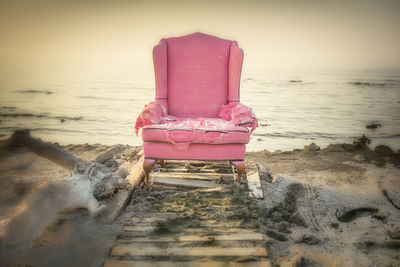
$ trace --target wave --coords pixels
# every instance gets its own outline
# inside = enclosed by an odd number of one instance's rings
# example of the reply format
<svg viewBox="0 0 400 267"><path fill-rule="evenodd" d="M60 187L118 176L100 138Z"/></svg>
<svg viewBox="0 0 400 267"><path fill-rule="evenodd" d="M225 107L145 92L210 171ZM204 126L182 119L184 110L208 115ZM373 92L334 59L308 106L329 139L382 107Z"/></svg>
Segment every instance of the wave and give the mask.
<svg viewBox="0 0 400 267"><path fill-rule="evenodd" d="M43 90L18 90L15 92L26 94L45 94L50 95L48 94L52 94L55 92Z"/></svg>
<svg viewBox="0 0 400 267"><path fill-rule="evenodd" d="M4 106L0 106L0 110L15 110L18 108L14 107Z"/></svg>
<svg viewBox="0 0 400 267"><path fill-rule="evenodd" d="M312 132L288 132L280 133L274 132L276 133L253 133L254 136L273 137L279 137L295 139L311 139L311 140L319 138L331 139L333 140L338 138L342 138L344 137L339 135L333 134L324 133Z"/></svg>
<svg viewBox="0 0 400 267"><path fill-rule="evenodd" d="M387 139L398 138L400 137L400 134L377 134L375 135L369 135L366 137L371 138L383 138Z"/></svg>
<svg viewBox="0 0 400 267"><path fill-rule="evenodd" d="M108 97L104 97L90 96L78 96L78 98L84 99L88 99L103 100L117 101L126 100L124 99L112 98Z"/></svg>
<svg viewBox="0 0 400 267"><path fill-rule="evenodd" d="M112 101L119 101L123 102L128 101L134 101L138 99L136 98L117 98L105 97L89 96L79 96L76 98L85 99L101 100Z"/></svg>
<svg viewBox="0 0 400 267"><path fill-rule="evenodd" d="M25 113L0 113L0 117L9 118L7 117L18 118L35 118L54 119L59 120L62 122L66 121L67 120L74 120L76 121L81 120L84 118L81 116L76 117L62 116L53 116L45 114L41 114Z"/></svg>
<svg viewBox="0 0 400 267"><path fill-rule="evenodd" d="M32 132L59 132L78 133L87 134L87 131L74 129L66 129L54 128L40 127L38 128L28 128L29 131ZM14 132L18 130L27 130L26 126L25 128L21 127L0 127L0 131L1 130L8 132ZM7 134L1 134L4 136Z"/></svg>
<svg viewBox="0 0 400 267"><path fill-rule="evenodd" d="M266 133L253 133L254 136L265 137L279 138L302 139L308 139L312 140L317 139L329 139L333 140L338 139L351 139L357 136L355 135L345 135L333 134L314 132L285 132L281 133L277 132L273 133L269 133L265 132ZM376 134L374 135L367 135L367 137L371 139L378 138L378 139L385 138L390 139L395 138L399 138L400 134ZM358 135L361 137L362 133Z"/></svg>
<svg viewBox="0 0 400 267"><path fill-rule="evenodd" d="M350 82L348 83L355 86L368 87L383 87L389 84L385 83L381 83L367 82Z"/></svg>

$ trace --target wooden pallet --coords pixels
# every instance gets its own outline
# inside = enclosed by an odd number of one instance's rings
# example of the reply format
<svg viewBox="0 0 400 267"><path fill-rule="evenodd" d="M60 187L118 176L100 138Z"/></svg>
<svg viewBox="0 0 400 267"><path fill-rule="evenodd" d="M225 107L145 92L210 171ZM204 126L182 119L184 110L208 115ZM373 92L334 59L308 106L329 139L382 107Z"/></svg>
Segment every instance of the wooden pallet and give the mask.
<svg viewBox="0 0 400 267"><path fill-rule="evenodd" d="M162 267L179 266L197 267L214 266L271 266L268 260L268 252L265 247L267 237L259 232L257 228L242 228L242 220L227 220L219 221L208 219L200 221L195 228L183 228L176 232L170 232L166 234L155 235L157 224L160 220L167 220L176 216L179 211L173 212L163 212L143 214L138 217L131 218L123 228L115 245L111 248L109 258L105 263L107 267L130 266L158 266ZM174 189L178 191L183 188L197 189L203 192L217 191L222 194L229 194L229 188L224 186L236 182L236 175L234 169L229 167L228 162L190 162L166 161L163 166L156 165L150 177L151 186L152 190ZM247 180L250 191L250 196L256 198L263 198L258 170L255 166L249 166L247 174ZM224 211L225 215L235 215L235 211ZM235 210L238 206L230 206Z"/></svg>
<svg viewBox="0 0 400 267"><path fill-rule="evenodd" d="M158 171L151 174L151 184L156 185L174 187L199 188L214 188L218 186L221 179L225 179L225 182L230 180L235 183L236 178L236 174L228 168L225 167L230 163L225 161L220 162L200 161L190 161L188 164L192 165L194 170L187 169L182 161L166 161L165 165L158 168ZM261 199L264 197L262 192L259 172L256 165L251 165L247 170L247 179L250 197ZM222 167L222 171L217 169ZM212 167L216 165L216 169Z"/></svg>
<svg viewBox="0 0 400 267"><path fill-rule="evenodd" d="M197 267L214 266L256 266L271 266L268 260L268 252L265 246L265 242L269 239L263 234L259 233L257 228L240 228L234 226L239 226L241 221L229 221L219 222L207 220L201 222L200 228L185 228L176 233L171 233L167 235L159 235L155 236L151 234L155 229L154 223L160 220L173 216L174 213L151 213L141 217L135 217L130 220L136 225L125 226L122 233L114 246L110 251L110 255L104 266L108 267L131 266L158 266L162 267L179 266ZM212 243L217 241L217 245Z"/></svg>

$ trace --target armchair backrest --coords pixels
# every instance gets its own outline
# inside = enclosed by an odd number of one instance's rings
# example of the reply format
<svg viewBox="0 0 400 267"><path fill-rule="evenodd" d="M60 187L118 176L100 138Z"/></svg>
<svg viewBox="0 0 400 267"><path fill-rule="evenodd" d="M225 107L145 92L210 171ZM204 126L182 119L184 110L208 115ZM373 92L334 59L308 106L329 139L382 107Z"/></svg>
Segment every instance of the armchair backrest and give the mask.
<svg viewBox="0 0 400 267"><path fill-rule="evenodd" d="M217 117L222 105L231 102L235 102L239 101L239 92L240 76L243 57L243 53L235 41L231 41L200 33L195 33L186 36L169 38L161 40L159 45L154 47L153 54L155 70L156 86L156 99L166 102L168 109L168 114L179 117Z"/></svg>

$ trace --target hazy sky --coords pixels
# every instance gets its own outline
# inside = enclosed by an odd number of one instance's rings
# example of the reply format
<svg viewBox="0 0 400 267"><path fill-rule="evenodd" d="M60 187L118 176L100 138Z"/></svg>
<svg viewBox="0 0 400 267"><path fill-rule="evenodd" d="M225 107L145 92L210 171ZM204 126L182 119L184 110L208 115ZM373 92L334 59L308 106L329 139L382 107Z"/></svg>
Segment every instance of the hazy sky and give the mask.
<svg viewBox="0 0 400 267"><path fill-rule="evenodd" d="M135 67L138 71L146 73L152 72L152 47L163 37L177 36L198 31L237 41L245 53L245 68L250 70L312 68L310 69L387 68L400 68L400 1L369 0L351 1L311 1L164 1L48 1L0 0L0 75L23 79L35 75L48 75L52 73L81 73L119 68Z"/></svg>

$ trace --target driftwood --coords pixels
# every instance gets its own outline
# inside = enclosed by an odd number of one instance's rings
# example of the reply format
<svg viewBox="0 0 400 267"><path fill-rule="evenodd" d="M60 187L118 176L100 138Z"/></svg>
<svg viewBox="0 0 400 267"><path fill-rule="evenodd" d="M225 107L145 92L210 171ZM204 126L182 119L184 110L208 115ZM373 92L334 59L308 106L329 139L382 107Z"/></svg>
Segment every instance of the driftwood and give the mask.
<svg viewBox="0 0 400 267"><path fill-rule="evenodd" d="M81 173L85 173L89 179L95 183L94 195L98 201L111 197L120 189L126 188L125 177L129 174L124 170L122 169L118 172L114 173L107 167L101 164L110 159L116 154L126 149L126 146L116 146L96 158L95 164L91 164L52 144L44 142L40 139L34 138L30 135L29 130L18 130L7 141L5 145L10 148L13 147L26 147L38 155L46 158L62 166L67 169Z"/></svg>
<svg viewBox="0 0 400 267"><path fill-rule="evenodd" d="M92 213L100 208L102 200L111 199L109 205L113 212L105 211L105 216L107 221L112 221L126 205L129 198L132 193L132 186L128 186L129 178L129 170L121 168L116 172L102 164L128 147L120 145L112 148L95 159L95 163L89 163L50 143L43 142L42 140L35 138L30 135L29 130L17 130L3 145L5 148L10 149L18 147L23 147L27 148L38 155L48 159L71 171L73 175L70 179L80 181L74 184L74 187L78 187L86 181L90 184L91 189L88 188L87 192L95 203L88 208ZM137 177L134 186L140 182L140 177ZM138 175L131 172L130 176ZM133 168L135 172L139 168Z"/></svg>
<svg viewBox="0 0 400 267"><path fill-rule="evenodd" d="M113 158L113 156L127 149L129 147L125 145L118 145L111 148L111 149L100 155L94 160L96 161L94 162L103 164L107 161Z"/></svg>
<svg viewBox="0 0 400 267"><path fill-rule="evenodd" d="M29 149L40 156L44 157L70 170L72 169L76 169L80 171L84 171L88 168L89 164L83 160L78 158L64 150L50 143L43 142L42 140L31 137L29 130L18 130L8 139L6 143L6 147L16 147L21 146L25 147Z"/></svg>
<svg viewBox="0 0 400 267"><path fill-rule="evenodd" d="M144 151L140 150L137 155L137 157L140 156L136 162L134 163L130 163L128 169L129 167L129 173L130 173L126 178L126 179L131 185L135 187L139 185L143 179L144 177L144 172L143 167L144 159L143 152Z"/></svg>
<svg viewBox="0 0 400 267"><path fill-rule="evenodd" d="M217 184L215 183L203 180L195 179L189 179L191 178L185 179L166 177L164 177L156 175L154 178L154 184L165 185L188 188L212 188L217 187Z"/></svg>

